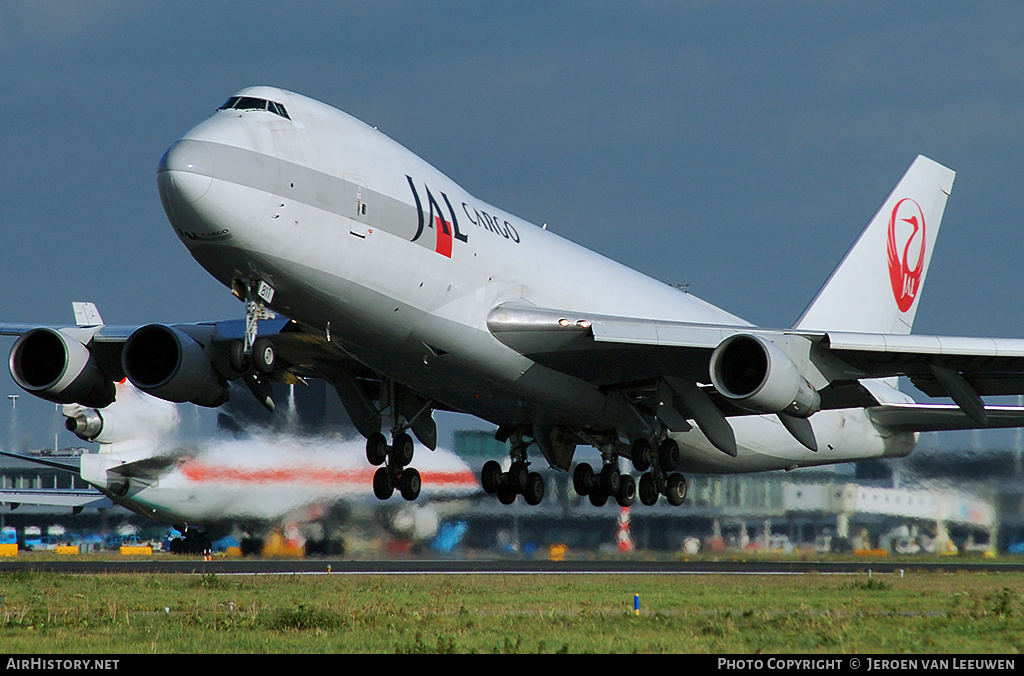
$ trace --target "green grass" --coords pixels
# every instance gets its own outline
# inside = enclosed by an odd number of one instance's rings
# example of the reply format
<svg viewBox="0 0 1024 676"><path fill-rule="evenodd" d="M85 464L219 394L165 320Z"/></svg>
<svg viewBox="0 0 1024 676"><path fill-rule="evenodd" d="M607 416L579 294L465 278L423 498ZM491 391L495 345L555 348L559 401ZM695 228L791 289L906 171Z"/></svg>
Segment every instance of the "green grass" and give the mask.
<svg viewBox="0 0 1024 676"><path fill-rule="evenodd" d="M6 653L301 653L332 652L435 653L685 652L696 653L1017 653L1024 650L1024 575L984 573L880 575L721 576L717 575L397 576L285 575L252 576L133 574L78 575L0 572L0 645ZM633 594L641 594L641 615L632 614Z"/></svg>

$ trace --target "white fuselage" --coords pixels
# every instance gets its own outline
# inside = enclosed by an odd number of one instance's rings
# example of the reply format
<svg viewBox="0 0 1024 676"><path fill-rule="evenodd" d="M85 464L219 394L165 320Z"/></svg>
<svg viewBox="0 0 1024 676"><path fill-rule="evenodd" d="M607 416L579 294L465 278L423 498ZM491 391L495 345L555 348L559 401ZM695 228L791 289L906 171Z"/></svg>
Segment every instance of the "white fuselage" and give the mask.
<svg viewBox="0 0 1024 676"><path fill-rule="evenodd" d="M429 164L374 129L329 106L283 90L257 86L239 94L279 102L287 108L288 117L266 110L222 110L186 134L164 157L159 172L160 191L170 222L195 259L223 284L261 280L275 289L271 307L309 327L326 332L364 365L447 406L501 425L563 425L596 430L614 430L629 413L587 382L537 364L497 341L485 325L490 310L505 302L597 314L744 326L748 323L720 309L476 199ZM811 418L820 451L814 453L797 442L773 416L732 417L740 453L733 459L714 448L697 429L676 435L689 471L737 472L784 468L908 453L914 435L882 436L862 409L820 412Z"/></svg>
<svg viewBox="0 0 1024 676"><path fill-rule="evenodd" d="M291 520L316 521L341 504L350 507L361 502L378 505L370 490L374 468L367 466L361 441L323 437L303 438L280 436L253 437L210 441L201 445L171 449L165 452L176 461L171 465L147 478L125 477L112 470L127 462L144 461L161 455L151 446L119 451L120 444L102 445L100 452L81 456L81 477L87 482L108 493L117 503L149 518L171 524L209 525L225 523L279 525ZM422 496L428 500L449 500L465 498L479 492L479 485L468 465L451 451L441 449L421 459Z"/></svg>

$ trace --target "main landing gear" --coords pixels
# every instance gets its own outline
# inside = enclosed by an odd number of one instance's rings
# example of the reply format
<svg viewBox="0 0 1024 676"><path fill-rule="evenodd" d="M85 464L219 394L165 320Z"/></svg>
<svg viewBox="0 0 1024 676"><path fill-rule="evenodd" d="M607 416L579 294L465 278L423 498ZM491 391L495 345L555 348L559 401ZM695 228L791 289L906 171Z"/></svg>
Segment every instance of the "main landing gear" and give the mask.
<svg viewBox="0 0 1024 676"><path fill-rule="evenodd" d="M634 469L642 473L637 481L630 475L620 473L616 457L612 452L606 457L604 465L598 474L588 463L578 463L573 474L573 486L578 495L588 497L593 506L604 506L609 498L614 498L617 504L623 507L632 506L638 497L642 504L649 506L656 504L660 496L664 495L669 503L674 506L683 505L687 491L687 481L681 473L672 471L679 463L681 454L678 443L668 437L658 445L656 452L649 440L640 437L631 447L631 458Z"/></svg>
<svg viewBox="0 0 1024 676"><path fill-rule="evenodd" d="M670 438L666 438L658 444L656 453L651 442L645 438L639 438L632 444L631 453L633 466L638 472L642 472L638 484L638 495L642 504L654 506L660 495L664 495L669 503L674 506L683 505L687 491L687 483L684 475L673 471L681 459L681 452L677 442Z"/></svg>
<svg viewBox="0 0 1024 676"><path fill-rule="evenodd" d="M381 500L388 500L397 489L405 500L412 501L418 497L421 487L420 473L414 468L407 466L413 461L414 443L410 435L404 432L393 435L392 445L388 445L386 437L380 433L376 433L367 438L366 451L367 460L373 465L378 467L373 478L373 490L376 497Z"/></svg>
<svg viewBox="0 0 1024 676"><path fill-rule="evenodd" d="M527 503L532 506L541 504L544 496L544 480L538 472L530 472L526 453L527 443L520 439L514 443L510 454L512 461L508 471L502 471L500 464L493 460L486 462L481 471L481 485L485 492L496 495L501 503L508 505L513 503L518 495L522 495Z"/></svg>
<svg viewBox="0 0 1024 676"><path fill-rule="evenodd" d="M628 507L633 505L637 496L637 486L633 477L627 474L623 475L618 468L616 461L605 464L599 473L595 473L592 467L587 463L581 463L576 466L573 475L573 486L578 495L589 497L591 504L598 507L604 506L611 496L621 507Z"/></svg>

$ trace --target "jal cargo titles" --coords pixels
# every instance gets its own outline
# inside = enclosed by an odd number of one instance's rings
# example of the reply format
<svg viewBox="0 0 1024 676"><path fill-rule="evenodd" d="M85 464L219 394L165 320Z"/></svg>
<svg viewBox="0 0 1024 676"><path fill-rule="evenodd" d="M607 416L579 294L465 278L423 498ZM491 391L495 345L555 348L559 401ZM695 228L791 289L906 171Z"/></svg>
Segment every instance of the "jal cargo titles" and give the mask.
<svg viewBox="0 0 1024 676"><path fill-rule="evenodd" d="M423 202L412 178L406 175L416 205L418 217L417 230L411 241L416 242L424 232L424 226L437 229L437 242L435 251L450 258L453 239L463 242L468 242L468 235L460 230L456 213L444 191L439 193L446 206L451 220L446 220L440 206L428 187L425 187L428 214L424 214ZM477 226L511 240L518 244L520 240L518 233L508 220L499 219L470 206L464 201L461 205L469 221Z"/></svg>

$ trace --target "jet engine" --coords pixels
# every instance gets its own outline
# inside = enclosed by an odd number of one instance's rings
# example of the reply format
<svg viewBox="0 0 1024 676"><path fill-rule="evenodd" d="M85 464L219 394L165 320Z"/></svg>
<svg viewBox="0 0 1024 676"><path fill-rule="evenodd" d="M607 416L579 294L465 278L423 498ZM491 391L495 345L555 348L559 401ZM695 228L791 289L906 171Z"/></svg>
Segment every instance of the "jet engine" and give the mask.
<svg viewBox="0 0 1024 676"><path fill-rule="evenodd" d="M109 405L115 399L115 388L113 382L101 370L87 347L74 337L50 328L37 328L24 333L16 342L10 354L9 366L12 377L26 391L45 400L63 404L76 403L98 408Z"/></svg>
<svg viewBox="0 0 1024 676"><path fill-rule="evenodd" d="M176 404L141 392L127 380L116 383L116 400L103 410L74 404L62 406L66 429L85 441L111 444L128 441L153 440L155 444L166 438L172 437L180 421Z"/></svg>
<svg viewBox="0 0 1024 676"><path fill-rule="evenodd" d="M94 408L86 407L76 411L71 415L66 415L65 420L65 427L68 431L73 433L81 439L85 441L94 441L103 431L105 422L101 412Z"/></svg>
<svg viewBox="0 0 1024 676"><path fill-rule="evenodd" d="M798 367L782 349L772 341L754 335L738 334L725 339L713 352L710 363L711 382L719 393L741 407L764 413L785 413L793 416L807 418L820 408L820 395L801 374Z"/></svg>
<svg viewBox="0 0 1024 676"><path fill-rule="evenodd" d="M126 340L122 353L122 364L126 377L140 390L156 397L177 403L190 402L201 406L215 407L225 403L229 398L228 384L220 376L202 345L186 334L174 328L157 324L152 324L136 329Z"/></svg>

